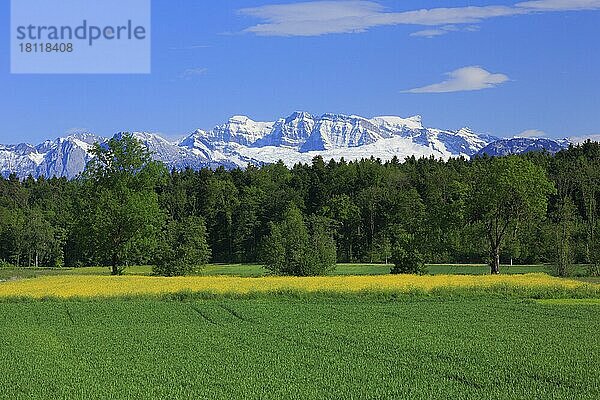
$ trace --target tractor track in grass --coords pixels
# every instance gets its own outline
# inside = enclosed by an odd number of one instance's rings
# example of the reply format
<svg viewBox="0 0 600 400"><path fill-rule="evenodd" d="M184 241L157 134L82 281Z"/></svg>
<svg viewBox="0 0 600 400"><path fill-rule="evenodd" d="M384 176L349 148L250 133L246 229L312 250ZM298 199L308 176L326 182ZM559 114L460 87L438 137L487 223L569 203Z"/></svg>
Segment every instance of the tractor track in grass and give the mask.
<svg viewBox="0 0 600 400"><path fill-rule="evenodd" d="M525 376L534 380L547 384L551 386L560 387L565 387L578 392L589 392L590 390L580 385L571 383L559 378L544 376L540 374L532 373L524 373Z"/></svg>
<svg viewBox="0 0 600 400"><path fill-rule="evenodd" d="M479 390L481 390L485 388L485 386L481 384L472 381L462 376L461 376L457 373L447 373L443 374L447 379L458 382L469 387Z"/></svg>
<svg viewBox="0 0 600 400"><path fill-rule="evenodd" d="M76 325L75 321L71 312L67 304L68 303L63 303L66 314L68 317L70 321L71 325Z"/></svg>
<svg viewBox="0 0 600 400"><path fill-rule="evenodd" d="M231 307L227 305L221 304L219 304L219 307L227 312L227 313L240 320L240 321L252 323L254 322L253 320L244 316L240 313Z"/></svg>
<svg viewBox="0 0 600 400"><path fill-rule="evenodd" d="M198 315L200 315L202 319L211 324L215 326L219 326L221 325L216 322L204 312L197 307L193 305L190 305L190 308L195 311Z"/></svg>

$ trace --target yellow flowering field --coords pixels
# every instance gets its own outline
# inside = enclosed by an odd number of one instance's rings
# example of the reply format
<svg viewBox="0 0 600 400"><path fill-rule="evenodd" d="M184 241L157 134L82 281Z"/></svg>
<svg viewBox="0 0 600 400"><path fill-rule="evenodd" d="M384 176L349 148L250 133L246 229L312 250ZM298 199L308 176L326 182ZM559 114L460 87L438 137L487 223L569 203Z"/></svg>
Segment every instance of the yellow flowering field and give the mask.
<svg viewBox="0 0 600 400"><path fill-rule="evenodd" d="M35 298L52 297L66 298L77 297L102 297L148 295L156 295L183 292L198 292L219 295L241 295L257 293L284 292L330 292L337 293L374 292L407 293L414 291L429 292L439 289L485 289L502 288L522 290L538 290L571 291L584 290L588 293L600 295L600 285L589 284L581 282L553 277L542 273L519 275L440 275L426 276L404 275L350 276L307 277L260 277L256 278L224 276L194 276L169 278L146 276L67 276L47 276L31 279L18 280L0 283L0 298L15 297L31 297Z"/></svg>

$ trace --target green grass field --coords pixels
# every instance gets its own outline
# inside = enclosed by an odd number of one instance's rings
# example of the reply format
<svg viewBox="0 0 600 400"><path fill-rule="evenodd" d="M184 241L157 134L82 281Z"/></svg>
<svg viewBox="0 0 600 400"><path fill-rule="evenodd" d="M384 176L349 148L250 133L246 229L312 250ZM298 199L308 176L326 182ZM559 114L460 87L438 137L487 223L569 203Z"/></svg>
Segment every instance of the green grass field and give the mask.
<svg viewBox="0 0 600 400"><path fill-rule="evenodd" d="M432 398L487 399L594 399L600 398L600 307L596 304L540 304L522 301L491 299L449 300L414 299L386 302L362 299L282 298L239 300L206 300L187 302L150 300L62 301L0 303L0 397L10 399L142 398L163 399L205 398L216 399L317 399L428 399Z"/></svg>
<svg viewBox="0 0 600 400"><path fill-rule="evenodd" d="M87 267L83 268L67 268L45 269L21 268L10 268L0 269L0 280L5 280L17 278L28 278L49 275L110 275L110 270L105 267ZM253 277L269 275L269 271L261 265L253 264L211 264L204 267L197 274L206 276L215 275L229 275ZM489 266L481 264L433 264L428 266L428 273L433 274L489 274ZM330 275L374 275L389 274L391 265L377 264L338 264L336 269ZM549 272L548 267L543 265L507 266L501 266L501 272L507 274L519 274L541 272ZM151 266L132 266L125 269L125 274L138 275L151 275ZM585 267L579 266L575 272L583 273Z"/></svg>

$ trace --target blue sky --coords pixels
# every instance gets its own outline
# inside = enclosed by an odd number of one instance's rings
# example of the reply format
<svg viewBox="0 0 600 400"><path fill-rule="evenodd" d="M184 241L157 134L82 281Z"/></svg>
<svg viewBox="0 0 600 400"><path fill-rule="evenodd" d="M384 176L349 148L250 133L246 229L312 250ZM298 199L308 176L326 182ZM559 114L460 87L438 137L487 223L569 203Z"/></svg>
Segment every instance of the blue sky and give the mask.
<svg viewBox="0 0 600 400"><path fill-rule="evenodd" d="M246 0L240 1L156 0L152 2L152 74L144 75L10 75L9 28L0 32L0 127L0 143L37 142L62 135L74 129L83 129L107 136L122 130L151 131L173 137L184 135L197 128L208 129L234 115L245 114L256 120L272 120L300 109L316 114L332 112L367 116L422 114L425 126L452 129L468 126L478 131L508 137L522 133L558 137L600 134L600 0L548 0L521 2L483 1L347 1L305 2ZM9 26L9 1L0 4L0 22Z"/></svg>

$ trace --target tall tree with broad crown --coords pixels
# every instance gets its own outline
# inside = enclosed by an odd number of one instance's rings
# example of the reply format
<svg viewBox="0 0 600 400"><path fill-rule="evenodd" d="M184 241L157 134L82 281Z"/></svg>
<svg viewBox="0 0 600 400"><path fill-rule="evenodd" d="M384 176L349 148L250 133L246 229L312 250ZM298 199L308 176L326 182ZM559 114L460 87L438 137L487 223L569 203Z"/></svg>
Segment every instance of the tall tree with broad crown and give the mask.
<svg viewBox="0 0 600 400"><path fill-rule="evenodd" d="M517 231L520 223L529 218L543 218L547 210L548 196L555 192L554 184L549 181L543 168L521 157L511 156L498 158L484 158L475 160L471 182L471 215L472 221L482 224L489 246L490 269L492 274L499 274L500 252L508 233Z"/></svg>
<svg viewBox="0 0 600 400"><path fill-rule="evenodd" d="M131 257L135 256L139 257L146 253L150 254L156 244L156 240L165 221L165 217L159 206L158 196L155 190L167 174L167 170L162 163L153 161L150 152L132 134L124 133L101 144L96 143L91 151L94 158L89 163L83 177L84 185L88 200L90 244L96 257L101 263L110 265L112 275L121 274Z"/></svg>

